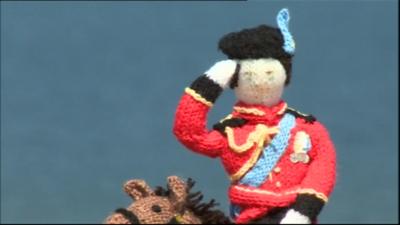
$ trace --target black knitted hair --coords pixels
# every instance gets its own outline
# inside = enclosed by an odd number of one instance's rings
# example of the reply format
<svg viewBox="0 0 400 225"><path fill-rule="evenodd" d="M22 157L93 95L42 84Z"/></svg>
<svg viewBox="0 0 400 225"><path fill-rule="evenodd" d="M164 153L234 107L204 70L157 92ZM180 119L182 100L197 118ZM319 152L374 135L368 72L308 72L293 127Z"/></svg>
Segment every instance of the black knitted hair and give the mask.
<svg viewBox="0 0 400 225"><path fill-rule="evenodd" d="M265 25L261 25L257 27L248 29L244 29L238 32L229 33L223 36L219 41L218 48L230 59L248 59L271 58L279 60L285 69L287 76L285 84L289 84L291 75L292 56L284 51L283 47L284 39L279 29Z"/></svg>

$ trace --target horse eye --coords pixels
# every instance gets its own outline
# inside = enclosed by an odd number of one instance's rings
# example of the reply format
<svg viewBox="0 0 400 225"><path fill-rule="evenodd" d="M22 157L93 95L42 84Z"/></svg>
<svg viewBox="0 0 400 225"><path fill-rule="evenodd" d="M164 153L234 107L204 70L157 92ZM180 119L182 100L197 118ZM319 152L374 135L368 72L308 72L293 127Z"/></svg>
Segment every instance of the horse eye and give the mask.
<svg viewBox="0 0 400 225"><path fill-rule="evenodd" d="M151 208L153 212L160 213L162 210L160 206L158 205L153 205Z"/></svg>

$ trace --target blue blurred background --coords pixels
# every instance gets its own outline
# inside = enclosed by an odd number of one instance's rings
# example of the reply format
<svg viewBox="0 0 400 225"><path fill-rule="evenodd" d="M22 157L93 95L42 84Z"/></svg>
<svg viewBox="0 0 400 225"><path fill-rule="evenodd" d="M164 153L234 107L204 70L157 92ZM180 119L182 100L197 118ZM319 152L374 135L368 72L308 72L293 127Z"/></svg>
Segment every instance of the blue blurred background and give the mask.
<svg viewBox="0 0 400 225"><path fill-rule="evenodd" d="M1 223L99 223L115 209L129 204L131 199L122 192L122 183L129 179L142 177L152 186L165 185L166 176L174 174L184 177L191 177L197 181L196 190L203 191L207 200L214 198L221 203L220 208L228 212L227 189L229 182L220 162L194 154L186 150L172 135L172 126L176 107L185 87L217 61L226 58L217 48L217 42L222 35L264 23L275 25L275 15L282 7L288 7L291 13L290 27L297 45L292 82L283 96L290 106L306 113L312 113L328 128L337 148L338 162L338 178L336 187L320 218L319 223L396 223L398 217L398 2L394 1L281 1L211 2L1 2ZM209 116L209 126L229 113L235 100L231 90L223 93Z"/></svg>

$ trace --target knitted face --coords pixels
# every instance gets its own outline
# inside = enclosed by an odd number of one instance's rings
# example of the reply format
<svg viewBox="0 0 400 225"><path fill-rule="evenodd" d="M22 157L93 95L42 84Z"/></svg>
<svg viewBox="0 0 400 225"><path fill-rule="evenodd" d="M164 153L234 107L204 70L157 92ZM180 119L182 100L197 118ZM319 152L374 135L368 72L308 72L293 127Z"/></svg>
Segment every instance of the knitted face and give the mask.
<svg viewBox="0 0 400 225"><path fill-rule="evenodd" d="M241 67L238 78L238 84L234 90L238 99L243 102L249 104L262 104L268 106L273 106L279 102L283 93L284 85L286 78L286 73L284 67L278 60L271 58L251 59L239 60Z"/></svg>

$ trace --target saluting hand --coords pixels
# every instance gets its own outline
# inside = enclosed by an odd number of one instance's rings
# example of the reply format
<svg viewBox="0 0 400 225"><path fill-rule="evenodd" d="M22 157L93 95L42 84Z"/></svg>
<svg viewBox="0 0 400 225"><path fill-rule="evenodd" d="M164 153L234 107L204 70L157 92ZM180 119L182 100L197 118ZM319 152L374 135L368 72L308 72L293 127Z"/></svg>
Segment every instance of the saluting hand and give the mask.
<svg viewBox="0 0 400 225"><path fill-rule="evenodd" d="M221 88L225 89L228 86L231 79L235 73L238 66L237 62L233 60L229 59L227 60L223 60L216 63L208 70L205 73L206 76L214 82L218 84Z"/></svg>

